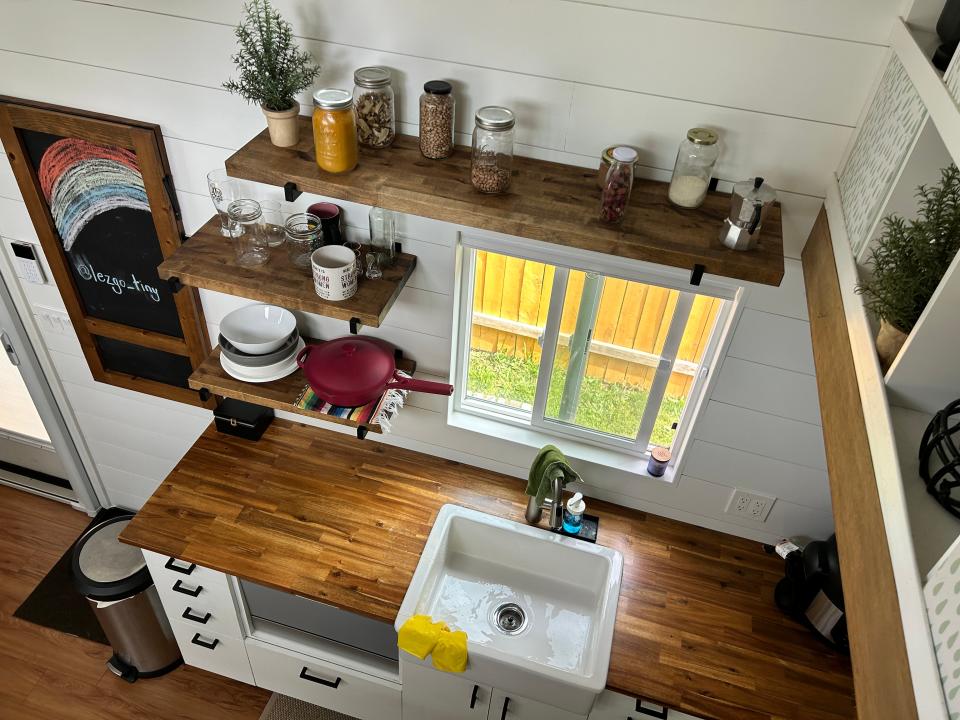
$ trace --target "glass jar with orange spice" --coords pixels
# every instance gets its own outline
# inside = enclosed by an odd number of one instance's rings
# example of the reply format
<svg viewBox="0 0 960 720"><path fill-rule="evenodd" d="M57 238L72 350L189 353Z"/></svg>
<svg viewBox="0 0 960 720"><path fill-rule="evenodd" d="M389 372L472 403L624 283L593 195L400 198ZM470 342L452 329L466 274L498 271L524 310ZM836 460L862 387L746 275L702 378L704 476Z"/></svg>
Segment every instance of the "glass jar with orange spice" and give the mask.
<svg viewBox="0 0 960 720"><path fill-rule="evenodd" d="M314 98L313 129L317 164L321 169L331 173L343 173L354 169L358 161L358 143L356 125L353 109L353 95L345 90L328 88L315 91Z"/></svg>

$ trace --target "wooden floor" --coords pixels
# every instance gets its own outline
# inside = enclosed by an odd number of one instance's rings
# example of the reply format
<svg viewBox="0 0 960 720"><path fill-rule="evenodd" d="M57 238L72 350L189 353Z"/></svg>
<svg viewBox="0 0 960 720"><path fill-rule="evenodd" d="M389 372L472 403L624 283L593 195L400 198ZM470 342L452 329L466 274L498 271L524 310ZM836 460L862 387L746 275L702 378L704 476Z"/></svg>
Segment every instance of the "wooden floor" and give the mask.
<svg viewBox="0 0 960 720"><path fill-rule="evenodd" d="M190 667L182 667L167 676L126 684L104 667L111 651L105 646L37 626L12 617L13 613L88 523L90 518L66 505L0 486L0 717L4 720L129 720L257 720L270 693Z"/></svg>

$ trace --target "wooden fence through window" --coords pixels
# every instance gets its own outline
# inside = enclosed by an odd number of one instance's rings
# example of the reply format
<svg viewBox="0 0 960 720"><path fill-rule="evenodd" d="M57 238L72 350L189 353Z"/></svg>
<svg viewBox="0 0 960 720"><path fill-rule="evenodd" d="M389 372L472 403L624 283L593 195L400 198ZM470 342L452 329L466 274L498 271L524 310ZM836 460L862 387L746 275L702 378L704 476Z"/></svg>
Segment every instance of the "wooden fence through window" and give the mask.
<svg viewBox="0 0 960 720"><path fill-rule="evenodd" d="M648 388L652 380L679 295L678 291L614 278L606 278L592 342L587 374L608 382ZM539 360L540 351L538 340L546 321L554 272L553 267L546 264L478 250L476 259L472 348ZM722 300L699 295L694 302L667 391L667 396L684 397L688 394L720 310ZM570 271L560 330L561 354L574 328L584 282L584 272Z"/></svg>

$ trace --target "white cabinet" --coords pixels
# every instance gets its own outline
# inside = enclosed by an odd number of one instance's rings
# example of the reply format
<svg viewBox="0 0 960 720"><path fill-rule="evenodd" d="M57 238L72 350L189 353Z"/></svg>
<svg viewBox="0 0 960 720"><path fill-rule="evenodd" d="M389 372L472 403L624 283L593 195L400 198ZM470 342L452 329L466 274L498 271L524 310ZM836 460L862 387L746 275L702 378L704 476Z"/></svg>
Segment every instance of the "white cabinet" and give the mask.
<svg viewBox="0 0 960 720"><path fill-rule="evenodd" d="M324 660L247 637L246 645L256 685L286 695L363 720L401 720L401 689L399 684Z"/></svg>
<svg viewBox="0 0 960 720"><path fill-rule="evenodd" d="M459 675L447 674L410 662L404 661L401 670L403 718L419 720L487 720L492 690L489 686L477 684Z"/></svg>
<svg viewBox="0 0 960 720"><path fill-rule="evenodd" d="M185 662L190 665L252 685L254 682L243 639L226 635L220 635L188 625L183 620L173 620L171 625Z"/></svg>
<svg viewBox="0 0 960 720"><path fill-rule="evenodd" d="M148 551L143 552L164 611L169 620L185 663L253 685L254 679L247 656L237 608L230 586L229 578L223 573Z"/></svg>
<svg viewBox="0 0 960 720"><path fill-rule="evenodd" d="M587 720L586 716L577 715L555 707L514 694L495 689L493 691L487 720Z"/></svg>
<svg viewBox="0 0 960 720"><path fill-rule="evenodd" d="M638 707L638 701L634 698L608 690L606 690L599 695L589 716L589 720L648 720L652 718L661 718L665 720L700 720L695 717L679 711L665 708L653 702L645 701Z"/></svg>
<svg viewBox="0 0 960 720"><path fill-rule="evenodd" d="M403 720L587 720L586 716L574 714L553 706L518 695L480 684L460 674L446 673L404 658L401 662Z"/></svg>

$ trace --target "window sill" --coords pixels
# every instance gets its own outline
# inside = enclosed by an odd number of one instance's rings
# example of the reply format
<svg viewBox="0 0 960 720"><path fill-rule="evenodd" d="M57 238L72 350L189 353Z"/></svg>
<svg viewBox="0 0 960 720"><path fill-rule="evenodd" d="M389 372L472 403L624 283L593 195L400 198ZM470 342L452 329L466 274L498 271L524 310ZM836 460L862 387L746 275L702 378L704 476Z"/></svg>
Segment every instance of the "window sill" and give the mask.
<svg viewBox="0 0 960 720"><path fill-rule="evenodd" d="M648 458L596 446L570 438L562 438L527 427L513 425L461 411L451 411L447 419L448 425L459 429L513 442L535 449L551 444L561 447L568 459L600 465L669 484L674 483L675 467L672 463L663 476L653 476L647 470Z"/></svg>

